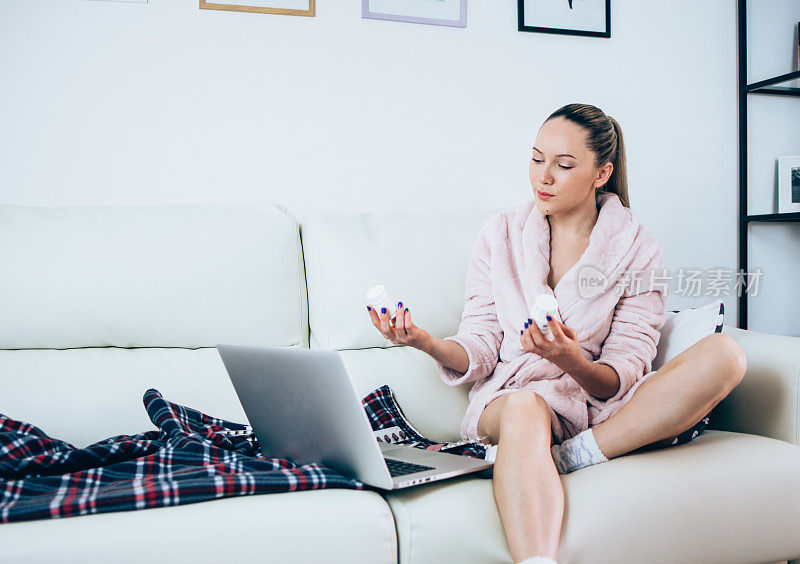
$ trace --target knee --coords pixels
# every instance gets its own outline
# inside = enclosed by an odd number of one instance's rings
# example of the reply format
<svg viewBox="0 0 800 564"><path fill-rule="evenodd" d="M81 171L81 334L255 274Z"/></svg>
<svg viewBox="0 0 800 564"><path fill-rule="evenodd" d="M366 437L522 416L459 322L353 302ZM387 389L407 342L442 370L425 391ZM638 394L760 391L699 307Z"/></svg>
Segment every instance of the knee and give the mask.
<svg viewBox="0 0 800 564"><path fill-rule="evenodd" d="M724 365L723 376L731 391L742 381L747 369L747 360L746 353L734 338L729 335L722 333L716 333L711 336L714 342L714 350Z"/></svg>
<svg viewBox="0 0 800 564"><path fill-rule="evenodd" d="M501 418L501 429L509 429L523 427L527 429L542 429L550 432L550 415L548 405L543 397L537 393L530 390L519 390L508 394Z"/></svg>

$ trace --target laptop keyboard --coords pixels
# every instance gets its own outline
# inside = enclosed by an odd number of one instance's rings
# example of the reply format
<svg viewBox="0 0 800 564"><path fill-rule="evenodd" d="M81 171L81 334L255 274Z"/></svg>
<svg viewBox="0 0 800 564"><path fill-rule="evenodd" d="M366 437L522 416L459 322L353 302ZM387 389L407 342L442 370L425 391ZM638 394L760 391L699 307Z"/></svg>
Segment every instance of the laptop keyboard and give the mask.
<svg viewBox="0 0 800 564"><path fill-rule="evenodd" d="M434 469L434 467L397 460L395 459L385 458L390 474L392 477Z"/></svg>

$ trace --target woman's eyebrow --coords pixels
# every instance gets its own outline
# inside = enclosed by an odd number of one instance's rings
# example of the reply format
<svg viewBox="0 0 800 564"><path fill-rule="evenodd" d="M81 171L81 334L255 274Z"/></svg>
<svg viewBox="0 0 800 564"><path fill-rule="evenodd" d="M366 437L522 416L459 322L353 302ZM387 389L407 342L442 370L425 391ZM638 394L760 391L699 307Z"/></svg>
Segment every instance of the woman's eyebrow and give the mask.
<svg viewBox="0 0 800 564"><path fill-rule="evenodd" d="M574 158L577 160L576 157L570 154L560 154L555 156L558 156L556 157L564 156ZM543 154L539 149L534 146L533 149Z"/></svg>

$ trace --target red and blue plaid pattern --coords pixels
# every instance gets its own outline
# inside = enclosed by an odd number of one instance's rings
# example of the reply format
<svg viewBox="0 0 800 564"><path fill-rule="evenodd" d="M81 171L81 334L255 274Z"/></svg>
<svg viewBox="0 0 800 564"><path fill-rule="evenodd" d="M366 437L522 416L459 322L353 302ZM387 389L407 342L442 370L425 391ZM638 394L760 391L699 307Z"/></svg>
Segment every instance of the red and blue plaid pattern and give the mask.
<svg viewBox="0 0 800 564"><path fill-rule="evenodd" d="M0 522L7 522L179 505L224 497L327 488L364 489L364 484L316 463L299 466L291 459L265 457L249 426L212 417L196 410L167 401L153 388L144 393L144 405L151 420L158 429L138 434L112 437L81 449L47 435L35 426L0 415ZM483 458L487 447L478 443L437 443L422 436L408 423L390 388L384 385L365 397L362 402L377 439L406 443L412 446Z"/></svg>

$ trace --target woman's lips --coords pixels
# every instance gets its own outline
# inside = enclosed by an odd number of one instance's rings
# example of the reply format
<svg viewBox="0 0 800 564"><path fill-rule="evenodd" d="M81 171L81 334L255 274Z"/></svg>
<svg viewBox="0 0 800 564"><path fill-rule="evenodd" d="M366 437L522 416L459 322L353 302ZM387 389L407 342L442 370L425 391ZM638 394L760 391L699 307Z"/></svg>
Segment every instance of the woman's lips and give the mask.
<svg viewBox="0 0 800 564"><path fill-rule="evenodd" d="M537 191L537 194L539 198L543 200L547 200L553 197L553 195L550 195L540 191Z"/></svg>

